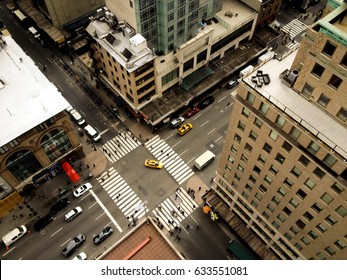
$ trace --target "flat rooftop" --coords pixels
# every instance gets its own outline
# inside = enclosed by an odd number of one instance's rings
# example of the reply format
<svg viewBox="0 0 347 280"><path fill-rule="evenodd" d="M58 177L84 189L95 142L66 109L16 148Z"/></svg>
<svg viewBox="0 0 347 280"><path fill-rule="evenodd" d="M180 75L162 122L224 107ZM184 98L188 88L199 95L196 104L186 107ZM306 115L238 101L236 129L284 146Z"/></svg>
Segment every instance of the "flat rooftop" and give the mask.
<svg viewBox="0 0 347 280"><path fill-rule="evenodd" d="M332 118L326 113L308 101L283 83L279 75L284 71L290 68L297 52L297 50L281 61L274 59L271 60L258 69L263 71L263 74L269 74L271 82L268 85L264 85L260 88L256 88L258 92L299 123L314 135L346 159L347 159L347 129ZM245 77L243 81L253 88L254 84L251 80L252 76L256 75L256 71Z"/></svg>
<svg viewBox="0 0 347 280"><path fill-rule="evenodd" d="M7 43L0 46L0 126L2 129L0 136L0 147L8 143L17 137L50 118L66 109L70 105L57 89L43 74L35 64L33 60L28 56L24 52L11 36L1 37Z"/></svg>

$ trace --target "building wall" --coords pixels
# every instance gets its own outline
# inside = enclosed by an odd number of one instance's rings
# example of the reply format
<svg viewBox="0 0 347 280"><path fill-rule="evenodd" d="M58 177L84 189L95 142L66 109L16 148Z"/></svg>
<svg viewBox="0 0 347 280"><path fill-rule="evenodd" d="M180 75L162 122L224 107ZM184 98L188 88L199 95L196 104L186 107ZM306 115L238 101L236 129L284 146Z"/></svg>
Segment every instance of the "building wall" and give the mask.
<svg viewBox="0 0 347 280"><path fill-rule="evenodd" d="M72 123L67 115L63 112L54 117L54 123L48 125L47 121L36 127L30 130L8 144L3 146L0 155L0 176L13 188L19 191L24 187L26 183L30 182L32 177L34 174L29 175L26 179L22 180L18 179L7 167L6 164L11 156L19 151L23 150L23 149L31 151L42 167L43 169L53 163L48 154L44 151L41 145L41 140L46 134L55 129L64 130L67 135L72 147L71 147L70 151L79 146L79 141L73 127Z"/></svg>
<svg viewBox="0 0 347 280"><path fill-rule="evenodd" d="M53 25L59 27L86 15L92 12L105 5L105 0L71 0L67 1L61 0L45 0L44 3L46 7L42 9L45 9L48 14Z"/></svg>
<svg viewBox="0 0 347 280"><path fill-rule="evenodd" d="M345 45L340 44L329 37L312 29L307 32L302 42L298 53L292 66L292 70L295 69L299 70L299 74L293 88L304 97L312 102L332 116L343 125L347 126L347 49ZM322 68L322 74L316 72L319 64ZM346 113L341 115L341 110ZM332 85L333 82L340 83ZM320 28L317 24L315 28Z"/></svg>
<svg viewBox="0 0 347 280"><path fill-rule="evenodd" d="M330 149L317 141L314 136L307 132L299 125L255 91L241 83L234 105L222 154L217 173L217 184L213 187L223 199L230 204L230 209L241 208L242 212L234 210L244 221L267 245L281 259L346 259L347 255L346 215L347 207L347 184L340 176L345 170L344 159L335 154L331 154ZM329 167L322 160L328 153L336 158L336 163ZM319 151L315 154L308 149L312 140L320 147ZM261 106L265 107L269 107L266 114L262 113ZM254 96L253 104L250 104L252 99L250 93Z"/></svg>

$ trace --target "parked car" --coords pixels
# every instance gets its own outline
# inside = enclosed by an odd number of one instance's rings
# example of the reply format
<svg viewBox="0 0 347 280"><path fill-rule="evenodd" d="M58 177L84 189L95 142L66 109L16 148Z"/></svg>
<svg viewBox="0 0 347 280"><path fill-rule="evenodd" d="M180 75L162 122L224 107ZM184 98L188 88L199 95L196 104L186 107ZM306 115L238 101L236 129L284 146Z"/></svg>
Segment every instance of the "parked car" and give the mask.
<svg viewBox="0 0 347 280"><path fill-rule="evenodd" d="M79 197L81 196L89 190L92 189L92 185L89 183L85 183L85 184L76 189L73 193L73 194L75 197Z"/></svg>
<svg viewBox="0 0 347 280"><path fill-rule="evenodd" d="M13 243L17 241L22 237L28 232L26 227L25 225L21 225L21 226L15 228L3 236L2 239L3 243L8 247L9 246Z"/></svg>
<svg viewBox="0 0 347 280"><path fill-rule="evenodd" d="M80 253L73 258L72 260L86 260L87 258L87 257L86 253L82 252Z"/></svg>
<svg viewBox="0 0 347 280"><path fill-rule="evenodd" d="M178 129L178 134L182 136L183 135L185 134L193 128L193 125L189 123L185 124Z"/></svg>
<svg viewBox="0 0 347 280"><path fill-rule="evenodd" d="M184 122L185 120L183 117L179 116L178 118L174 118L170 123L170 127L173 128L177 128L180 124Z"/></svg>
<svg viewBox="0 0 347 280"><path fill-rule="evenodd" d="M80 214L82 213L82 208L79 206L76 207L68 212L69 213L66 213L64 218L65 220L65 221L69 222L73 220L75 218Z"/></svg>
<svg viewBox="0 0 347 280"><path fill-rule="evenodd" d="M237 85L238 84L238 80L235 78L231 80L227 83L226 87L230 89Z"/></svg>
<svg viewBox="0 0 347 280"><path fill-rule="evenodd" d="M161 169L163 167L163 163L155 160L146 159L145 162L145 166L148 167L157 169Z"/></svg>
<svg viewBox="0 0 347 280"><path fill-rule="evenodd" d="M186 113L185 115L188 119L189 118L194 115L198 113L200 110L198 107L192 107L194 108L190 108Z"/></svg>
<svg viewBox="0 0 347 280"><path fill-rule="evenodd" d="M84 235L80 233L72 239L62 251L62 254L66 257L70 256L73 252L81 246L85 241L85 235Z"/></svg>
<svg viewBox="0 0 347 280"><path fill-rule="evenodd" d="M109 226L107 227L106 227L97 235L93 238L93 240L94 244L99 245L101 243L113 233L113 229Z"/></svg>
<svg viewBox="0 0 347 280"><path fill-rule="evenodd" d="M198 107L200 110L205 108L214 102L214 97L212 96L208 96L198 103Z"/></svg>
<svg viewBox="0 0 347 280"><path fill-rule="evenodd" d="M38 220L35 222L33 226L36 231L41 231L45 227L52 222L54 218L52 214L50 213L42 217Z"/></svg>
<svg viewBox="0 0 347 280"><path fill-rule="evenodd" d="M52 214L53 215L66 207L70 202L67 198L63 198L59 200L54 204L52 205L50 209Z"/></svg>

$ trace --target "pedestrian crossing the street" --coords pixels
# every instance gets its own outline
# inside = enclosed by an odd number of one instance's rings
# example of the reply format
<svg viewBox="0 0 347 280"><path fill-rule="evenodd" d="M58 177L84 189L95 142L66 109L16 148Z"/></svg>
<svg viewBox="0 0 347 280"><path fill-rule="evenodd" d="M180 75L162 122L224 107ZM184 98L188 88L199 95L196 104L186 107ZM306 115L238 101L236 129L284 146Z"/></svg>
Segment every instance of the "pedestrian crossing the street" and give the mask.
<svg viewBox="0 0 347 280"><path fill-rule="evenodd" d="M105 155L112 164L136 148L141 144L139 140L128 131L127 132L123 132L118 135L112 139L108 141L103 145L99 149L105 153Z"/></svg>
<svg viewBox="0 0 347 280"><path fill-rule="evenodd" d="M131 222L135 221L141 218L145 215L145 208L144 204L138 196L120 175L113 166L109 170L101 174L97 179L100 184L109 195L121 211L128 219Z"/></svg>
<svg viewBox="0 0 347 280"><path fill-rule="evenodd" d="M163 163L164 167L177 182L181 184L193 175L195 173L191 169L167 143L157 135L145 143L145 145L155 158Z"/></svg>
<svg viewBox="0 0 347 280"><path fill-rule="evenodd" d="M290 22L282 27L281 30L282 31L290 36L290 39L292 39L307 29L307 25L297 19L295 19Z"/></svg>
<svg viewBox="0 0 347 280"><path fill-rule="evenodd" d="M181 223L184 219L190 215L194 210L198 208L198 205L190 195L181 187L175 191L172 195L163 201L160 205L155 208L152 212L155 218L156 218L157 224L162 224L168 231L173 229L177 226L182 228Z"/></svg>

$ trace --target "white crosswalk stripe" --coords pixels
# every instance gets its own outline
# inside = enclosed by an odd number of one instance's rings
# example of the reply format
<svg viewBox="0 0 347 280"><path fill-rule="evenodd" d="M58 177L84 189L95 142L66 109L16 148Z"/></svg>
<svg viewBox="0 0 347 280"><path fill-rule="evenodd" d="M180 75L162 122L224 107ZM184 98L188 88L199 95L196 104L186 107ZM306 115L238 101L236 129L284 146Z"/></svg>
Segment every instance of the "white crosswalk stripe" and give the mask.
<svg viewBox="0 0 347 280"><path fill-rule="evenodd" d="M141 218L145 215L145 209L144 204L141 200L115 169L113 166L108 171L101 174L97 179L100 184L108 194L122 212L128 219L130 221L137 220Z"/></svg>
<svg viewBox="0 0 347 280"><path fill-rule="evenodd" d="M140 143L128 130L127 132L123 132L107 142L99 148L102 152L104 152L109 161L112 163L116 162L118 160L136 148L140 145Z"/></svg>
<svg viewBox="0 0 347 280"><path fill-rule="evenodd" d="M168 171L179 184L181 184L193 175L194 173L189 167L179 156L166 142L157 135L145 143L145 145L155 158L160 161L164 164L164 168Z"/></svg>
<svg viewBox="0 0 347 280"><path fill-rule="evenodd" d="M282 31L285 33L289 33L290 38L292 39L299 34L307 29L307 25L297 19L295 19L290 22L282 27L281 30Z"/></svg>
<svg viewBox="0 0 347 280"><path fill-rule="evenodd" d="M167 230L171 230L178 226L182 228L181 223L182 221L196 209L198 208L198 205L186 191L182 187L177 190L171 196L167 198L158 206L152 211L153 214L156 218Z"/></svg>

